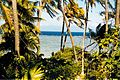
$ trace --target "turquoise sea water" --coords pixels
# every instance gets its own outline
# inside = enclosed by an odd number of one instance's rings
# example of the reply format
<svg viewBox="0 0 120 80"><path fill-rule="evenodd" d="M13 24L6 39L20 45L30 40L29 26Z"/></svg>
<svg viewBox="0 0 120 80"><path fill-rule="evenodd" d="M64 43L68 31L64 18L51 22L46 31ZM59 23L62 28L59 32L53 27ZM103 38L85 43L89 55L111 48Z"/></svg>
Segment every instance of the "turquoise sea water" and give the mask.
<svg viewBox="0 0 120 80"><path fill-rule="evenodd" d="M44 36L42 32L42 35L40 35L41 44L40 42L41 48L41 53L44 54L44 57L50 57L52 52L58 52L56 51L60 50L60 42L61 38L59 34L58 36L57 33L53 35L53 33L49 33L49 32L45 35L44 33ZM75 45L77 46L81 46L82 48L82 40L84 38L80 35L81 36L78 35L80 33L75 33L74 32L73 40L74 38ZM72 46L71 43L69 35L67 39L66 47L71 47ZM85 43L85 47L86 46L90 44L90 39L86 37ZM87 49L87 50L91 50L95 45L92 46ZM76 34L77 34L76 36L75 34ZM93 40L92 41L93 43Z"/></svg>

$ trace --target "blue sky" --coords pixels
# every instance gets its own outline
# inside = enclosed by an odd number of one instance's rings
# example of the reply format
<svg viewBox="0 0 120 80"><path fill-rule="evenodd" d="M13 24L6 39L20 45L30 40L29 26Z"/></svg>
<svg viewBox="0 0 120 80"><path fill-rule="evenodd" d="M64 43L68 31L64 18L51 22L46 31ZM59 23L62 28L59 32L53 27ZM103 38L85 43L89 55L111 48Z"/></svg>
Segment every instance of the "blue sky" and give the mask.
<svg viewBox="0 0 120 80"><path fill-rule="evenodd" d="M52 18L45 12L42 13L42 18L46 19L44 20L46 21L41 21L41 31L61 31L62 29L61 30L62 24L62 17L58 22L57 18L62 15L60 14L55 17L56 18ZM103 22L104 17L103 17L98 14L102 11L104 11L104 10L100 5L96 3L96 7L95 5L92 9L89 10L89 18L88 27L94 30L95 32L95 28L99 23ZM77 26L73 24L71 27L71 31L73 32L77 32L81 31L82 33L83 29L78 28ZM85 6L84 2L83 2L79 0L79 2L78 2L80 7L83 7L85 10Z"/></svg>
<svg viewBox="0 0 120 80"><path fill-rule="evenodd" d="M59 19L61 20L57 20L58 17L62 16L60 12L59 15L58 14L55 18L51 18L45 11L42 13L42 18L46 19L43 21L41 21L41 26L40 27L41 31L61 31L62 23L62 18ZM98 14L102 11L104 11L104 10L100 5L96 3L96 7L95 5L92 9L89 10L89 18L88 27L94 30L95 32L95 28L99 23L103 22L104 16L103 17ZM71 27L71 31L74 32L81 32L84 30L79 28L75 25L72 25ZM83 7L85 11L85 6L84 2L80 0L75 0L78 1L80 7ZM4 22L0 20L0 24L1 24Z"/></svg>

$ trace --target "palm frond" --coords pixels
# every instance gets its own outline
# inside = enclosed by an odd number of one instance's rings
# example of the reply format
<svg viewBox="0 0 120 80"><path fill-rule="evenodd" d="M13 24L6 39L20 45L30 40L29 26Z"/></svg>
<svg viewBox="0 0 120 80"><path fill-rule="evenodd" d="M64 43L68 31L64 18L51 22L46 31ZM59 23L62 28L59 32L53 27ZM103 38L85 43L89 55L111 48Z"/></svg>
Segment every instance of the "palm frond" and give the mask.
<svg viewBox="0 0 120 80"><path fill-rule="evenodd" d="M37 65L33 67L28 70L27 71L23 77L22 76L22 80L30 79L33 80L38 80L42 79L43 74L43 70L42 72L41 68L37 67L39 66Z"/></svg>
<svg viewBox="0 0 120 80"><path fill-rule="evenodd" d="M48 13L52 18L56 16L57 15L54 15L59 13L53 9L49 4L45 4L47 5L45 6Z"/></svg>
<svg viewBox="0 0 120 80"><path fill-rule="evenodd" d="M8 26L12 26L13 23L11 10L4 5L3 5L1 1L0 5L0 9L1 7L3 18L5 19L5 23L6 22L10 25Z"/></svg>

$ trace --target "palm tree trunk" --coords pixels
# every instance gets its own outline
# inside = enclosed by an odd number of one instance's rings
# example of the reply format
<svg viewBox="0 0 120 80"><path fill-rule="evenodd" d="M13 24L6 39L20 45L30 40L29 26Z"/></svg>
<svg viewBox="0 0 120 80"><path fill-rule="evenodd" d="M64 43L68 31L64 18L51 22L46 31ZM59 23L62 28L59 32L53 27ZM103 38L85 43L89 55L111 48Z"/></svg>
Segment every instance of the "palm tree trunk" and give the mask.
<svg viewBox="0 0 120 80"><path fill-rule="evenodd" d="M38 18L37 25L38 28L36 29L39 29L39 33L41 30L40 29L40 20L42 13L43 12L39 9L38 8L37 14ZM38 43L39 49L37 51L37 55L41 54L40 53L40 38L39 41L39 45ZM41 0L40 0L38 6L40 7L42 5ZM39 34L37 35L39 38Z"/></svg>
<svg viewBox="0 0 120 80"><path fill-rule="evenodd" d="M86 25L87 24L85 24L83 36L83 43L82 56L82 70L81 74L82 78L80 79L84 80L84 57L85 51L84 50L85 44L86 32ZM86 21L84 22L86 23Z"/></svg>
<svg viewBox="0 0 120 80"><path fill-rule="evenodd" d="M41 18L42 12L39 8L38 13L38 18ZM37 26L40 32L40 19L38 19ZM39 2L39 7L42 5L41 0Z"/></svg>
<svg viewBox="0 0 120 80"><path fill-rule="evenodd" d="M63 24L62 28L61 39L60 49L63 53L63 42L64 30L64 18L63 20Z"/></svg>
<svg viewBox="0 0 120 80"><path fill-rule="evenodd" d="M17 8L17 1L16 0L12 0L13 16L14 23L15 35L15 54L16 54L19 59L20 57L20 47L18 46L20 46L19 33L18 19ZM18 66L16 66L15 75L17 78L18 76Z"/></svg>
<svg viewBox="0 0 120 80"><path fill-rule="evenodd" d="M63 15L63 19L66 25L68 32L69 33L72 46L73 50L74 48L75 61L78 62L77 56L75 48L73 39L70 29L69 25L66 18L64 10L60 4L63 2L63 8L64 6L64 1L63 0L59 0L59 7L58 7L60 11L61 11Z"/></svg>
<svg viewBox="0 0 120 80"><path fill-rule="evenodd" d="M63 44L63 52L66 44L68 32L68 29L67 29L65 37ZM70 26L70 20L69 22L69 28Z"/></svg>
<svg viewBox="0 0 120 80"><path fill-rule="evenodd" d="M74 44L74 42L71 31L70 30L70 26L68 24L64 11L62 11L64 20L66 24L67 29L70 36L70 38L73 50L74 50L75 60L77 62L78 62L77 55Z"/></svg>
<svg viewBox="0 0 120 80"><path fill-rule="evenodd" d="M106 35L108 32L108 0L105 0L105 14L106 26Z"/></svg>
<svg viewBox="0 0 120 80"><path fill-rule="evenodd" d="M117 0L116 3L116 15L115 22L115 26L118 27L120 23L120 0Z"/></svg>
<svg viewBox="0 0 120 80"><path fill-rule="evenodd" d="M68 32L68 28L65 35L65 38L63 44L63 52L66 44Z"/></svg>
<svg viewBox="0 0 120 80"><path fill-rule="evenodd" d="M105 0L105 21L106 21L106 34L108 34L108 0ZM107 79L107 76L105 77L105 80L109 80ZM106 72L106 71L105 71ZM107 73L106 74L107 74Z"/></svg>
<svg viewBox="0 0 120 80"><path fill-rule="evenodd" d="M85 41L86 35L87 23L88 18L89 6L88 0L86 0L86 16L84 29L83 39L83 43L82 56L82 70L81 74L82 78L80 79L84 80L85 79L84 66L84 58L85 50L84 52L85 48Z"/></svg>
<svg viewBox="0 0 120 80"><path fill-rule="evenodd" d="M14 18L12 19L14 19L14 23L15 33L15 52L18 56L19 58L20 56L20 44L19 35L19 31L18 20L17 7L17 1L16 0L12 0L12 2L13 14Z"/></svg>

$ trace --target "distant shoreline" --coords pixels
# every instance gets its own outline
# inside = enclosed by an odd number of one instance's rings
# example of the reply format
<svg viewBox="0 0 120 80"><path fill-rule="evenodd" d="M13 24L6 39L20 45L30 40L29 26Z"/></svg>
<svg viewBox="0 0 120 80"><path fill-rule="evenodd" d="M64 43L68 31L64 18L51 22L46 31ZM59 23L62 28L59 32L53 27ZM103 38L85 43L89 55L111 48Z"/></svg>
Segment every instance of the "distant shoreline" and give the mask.
<svg viewBox="0 0 120 80"><path fill-rule="evenodd" d="M55 36L61 36L62 33L59 31L41 31L40 35L44 35ZM83 36L83 32L71 32L72 34L72 36ZM89 32L86 32L86 36L89 36ZM66 32L64 32L64 35L66 35ZM69 35L68 34L68 36L69 36Z"/></svg>

